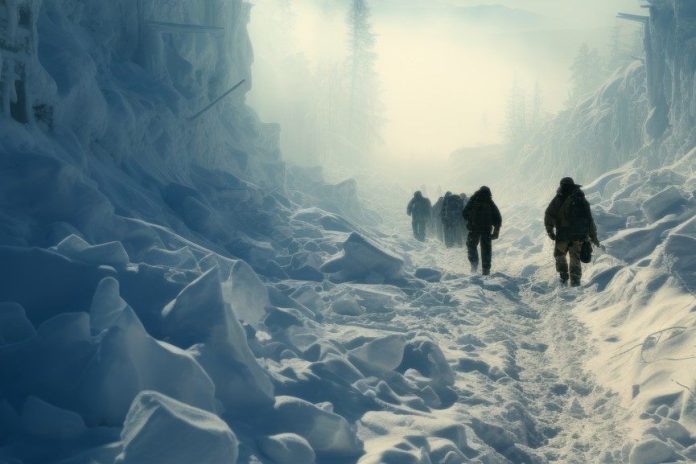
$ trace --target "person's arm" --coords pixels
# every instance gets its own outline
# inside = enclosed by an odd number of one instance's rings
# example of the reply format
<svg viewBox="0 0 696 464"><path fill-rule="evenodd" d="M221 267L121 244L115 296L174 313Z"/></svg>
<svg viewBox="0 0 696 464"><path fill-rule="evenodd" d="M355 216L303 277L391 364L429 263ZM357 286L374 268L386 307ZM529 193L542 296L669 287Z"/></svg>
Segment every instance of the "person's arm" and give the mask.
<svg viewBox="0 0 696 464"><path fill-rule="evenodd" d="M552 240L556 241L556 236L554 230L556 223L556 219L558 211L557 198L554 198L546 209L544 217L544 223L547 234Z"/></svg>
<svg viewBox="0 0 696 464"><path fill-rule="evenodd" d="M499 239L500 232L502 225L502 217L498 207L495 203L492 203L493 209L493 215L494 213L493 222L494 230L492 235L492 239Z"/></svg>
<svg viewBox="0 0 696 464"><path fill-rule="evenodd" d="M413 215L412 214L414 203L415 200L413 199L408 203L407 210L407 215L409 216Z"/></svg>
<svg viewBox="0 0 696 464"><path fill-rule="evenodd" d="M592 214L591 208L588 201L587 206L587 210L590 220L590 228L589 233L590 241L598 247L601 245L598 239L597 227Z"/></svg>

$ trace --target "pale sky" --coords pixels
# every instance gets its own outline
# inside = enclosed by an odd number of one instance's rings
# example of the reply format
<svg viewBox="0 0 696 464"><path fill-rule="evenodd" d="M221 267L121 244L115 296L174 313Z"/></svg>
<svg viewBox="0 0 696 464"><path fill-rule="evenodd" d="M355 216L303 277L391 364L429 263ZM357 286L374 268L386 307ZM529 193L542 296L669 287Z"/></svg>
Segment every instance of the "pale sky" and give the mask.
<svg viewBox="0 0 696 464"><path fill-rule="evenodd" d="M377 69L381 83L386 122L383 151L386 156L417 158L444 158L459 148L500 142L507 99L515 79L530 95L536 83L540 85L546 111L554 113L562 108L568 93L569 66L583 41L599 48L608 46L611 30L619 23L625 32L638 26L614 19L619 11L642 12L637 0L375 0L371 3L372 23L376 37ZM292 3L295 42L293 46L311 66L328 61L343 62L346 50L345 11L349 1L299 0ZM257 0L259 12L252 12L252 38L259 52L272 54L273 44L262 47L261 42L271 37L264 28L271 0ZM294 93L294 89L281 90L277 96L260 87L252 92L252 102L265 120L273 121L278 115L273 106L284 93ZM282 85L282 78L273 75L283 71L273 67L274 56L259 56L272 70L258 64L255 68L255 80L262 82L271 78ZM484 8L482 16L470 6L503 5L492 14Z"/></svg>

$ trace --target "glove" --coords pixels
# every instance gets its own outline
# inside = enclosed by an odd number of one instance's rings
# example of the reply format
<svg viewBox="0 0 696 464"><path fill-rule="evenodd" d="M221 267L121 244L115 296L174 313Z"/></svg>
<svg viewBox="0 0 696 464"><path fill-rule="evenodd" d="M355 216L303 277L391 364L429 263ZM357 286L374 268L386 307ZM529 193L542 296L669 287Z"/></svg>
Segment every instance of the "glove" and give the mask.
<svg viewBox="0 0 696 464"><path fill-rule="evenodd" d="M498 229L494 229L493 233L491 237L492 240L496 240L498 239L500 234L500 230Z"/></svg>
<svg viewBox="0 0 696 464"><path fill-rule="evenodd" d="M548 230L547 233L548 236L552 241L556 241L556 235L553 230Z"/></svg>

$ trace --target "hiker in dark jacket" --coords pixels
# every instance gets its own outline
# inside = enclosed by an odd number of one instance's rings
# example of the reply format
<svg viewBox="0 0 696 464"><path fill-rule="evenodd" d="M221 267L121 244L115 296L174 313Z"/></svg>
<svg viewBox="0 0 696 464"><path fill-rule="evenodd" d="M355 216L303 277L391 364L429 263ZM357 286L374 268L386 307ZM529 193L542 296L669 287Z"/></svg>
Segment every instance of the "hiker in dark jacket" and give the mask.
<svg viewBox="0 0 696 464"><path fill-rule="evenodd" d="M420 241L425 241L427 225L431 217L431 203L429 199L424 197L420 191L417 191L407 206L407 213L412 219L412 225L414 237Z"/></svg>
<svg viewBox="0 0 696 464"><path fill-rule="evenodd" d="M463 224L462 213L464 206L461 196L448 192L445 197L441 212L441 217L446 248L463 245L463 232L462 228Z"/></svg>
<svg viewBox="0 0 696 464"><path fill-rule="evenodd" d="M479 260L478 247L480 242L481 250L482 272L484 276L490 274L492 258L492 240L498 239L502 223L502 218L499 210L492 198L491 190L484 186L472 195L463 211L463 215L468 231L467 243L468 257L473 272L477 272Z"/></svg>
<svg viewBox="0 0 696 464"><path fill-rule="evenodd" d="M567 284L570 277L571 286L580 286L582 276L581 255L583 245L588 239L597 246L599 246L596 226L592 216L590 206L580 186L576 184L572 178L568 177L562 179L556 195L546 210L544 221L548 236L555 242L554 255L556 266L562 285ZM568 264L567 255L570 255L570 265Z"/></svg>

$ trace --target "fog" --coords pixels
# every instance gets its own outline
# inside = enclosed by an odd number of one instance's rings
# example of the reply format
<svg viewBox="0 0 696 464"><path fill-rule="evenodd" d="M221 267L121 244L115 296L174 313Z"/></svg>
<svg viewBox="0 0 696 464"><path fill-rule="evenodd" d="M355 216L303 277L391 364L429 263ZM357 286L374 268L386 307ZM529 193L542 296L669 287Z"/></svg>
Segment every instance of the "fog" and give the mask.
<svg viewBox="0 0 696 464"><path fill-rule="evenodd" d="M286 159L306 164L331 164L331 160L346 158L346 150L371 151L370 159L411 161L444 160L459 148L491 145L504 143L504 125L513 87L523 95L528 105L537 102L539 112L546 116L561 111L569 98L569 68L582 43L601 50L607 48L614 31L619 30L623 41L631 41L636 27L615 19L618 11L640 12L639 2L634 0L596 1L504 0L492 2L468 0L391 0L368 3L370 32L374 35L375 109L380 142L367 150L342 130L346 124L340 115L346 91L341 82L346 76L345 64L350 52L347 18L351 2L257 0L253 9L250 28L255 49L254 86L249 100L265 122L279 122L283 128L281 142Z"/></svg>

